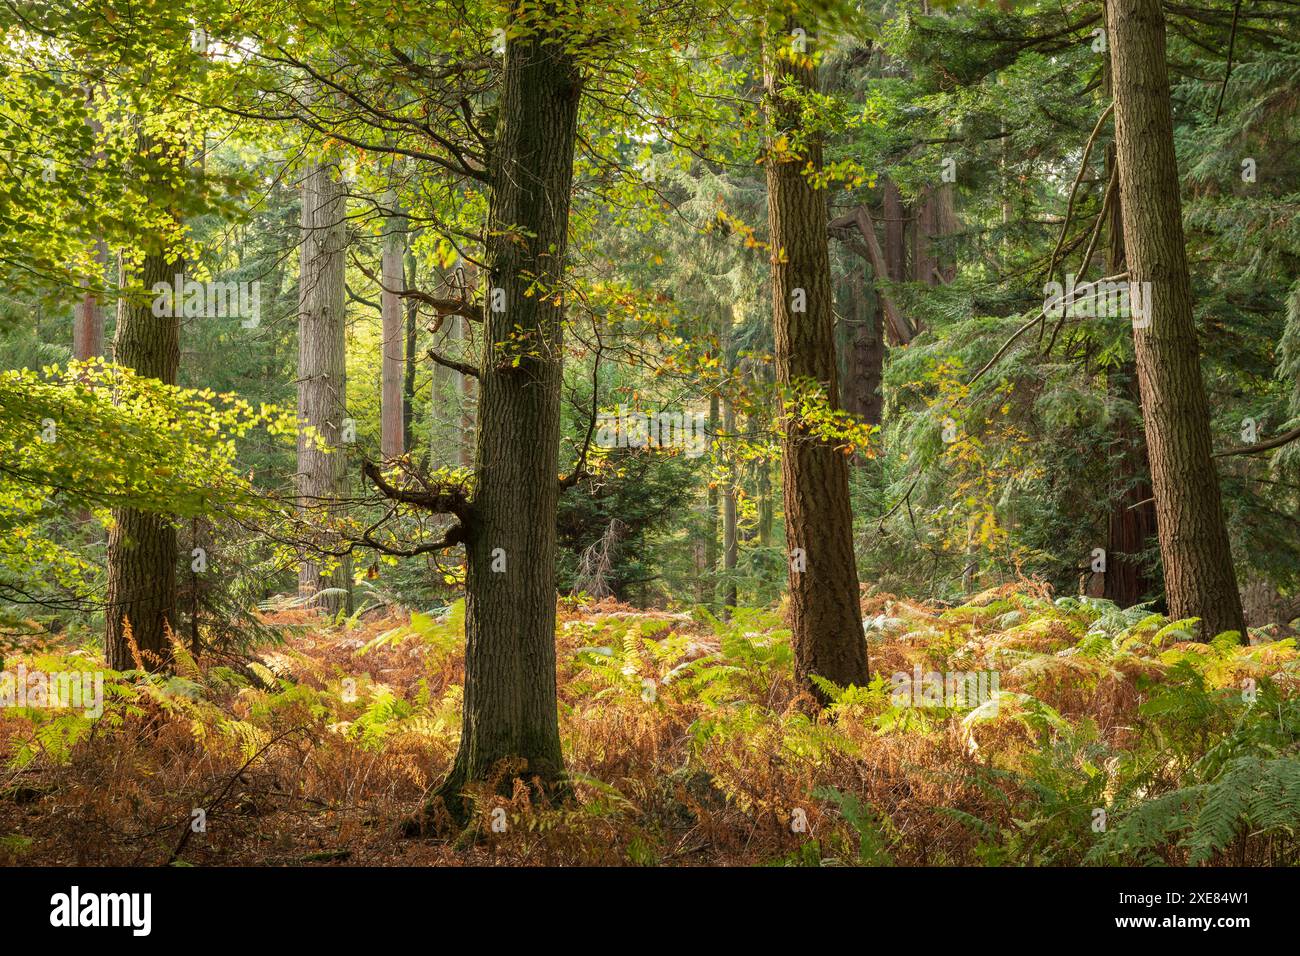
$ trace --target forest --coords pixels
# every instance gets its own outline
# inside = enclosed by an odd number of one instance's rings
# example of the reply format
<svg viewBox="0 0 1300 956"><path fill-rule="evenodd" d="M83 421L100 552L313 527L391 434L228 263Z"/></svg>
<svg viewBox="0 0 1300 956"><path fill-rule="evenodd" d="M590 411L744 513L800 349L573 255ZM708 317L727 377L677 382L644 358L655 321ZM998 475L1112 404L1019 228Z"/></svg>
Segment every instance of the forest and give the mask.
<svg viewBox="0 0 1300 956"><path fill-rule="evenodd" d="M0 863L10 867L937 867L1244 868L1300 863L1300 0L0 0Z"/></svg>

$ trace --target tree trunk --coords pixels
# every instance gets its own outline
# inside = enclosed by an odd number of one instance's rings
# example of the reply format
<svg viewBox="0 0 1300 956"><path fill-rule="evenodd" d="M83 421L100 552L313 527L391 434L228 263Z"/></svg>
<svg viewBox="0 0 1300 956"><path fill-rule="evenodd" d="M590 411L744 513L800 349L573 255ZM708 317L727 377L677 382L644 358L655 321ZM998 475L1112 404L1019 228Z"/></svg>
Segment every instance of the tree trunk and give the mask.
<svg viewBox="0 0 1300 956"><path fill-rule="evenodd" d="M398 458L404 453L403 384L403 368L405 347L401 297L398 293L403 284L404 220L395 210L387 223L382 252L381 275L382 356L381 363L381 454L384 459Z"/></svg>
<svg viewBox="0 0 1300 956"><path fill-rule="evenodd" d="M934 285L938 262L931 248L931 240L937 231L936 209L931 197L931 193L928 188L918 197L916 205L916 223L913 235L914 242L913 259L913 280L929 285Z"/></svg>
<svg viewBox="0 0 1300 956"><path fill-rule="evenodd" d="M809 432L786 405L791 390L811 390L832 409L838 407L832 283L827 242L826 196L805 179L803 168L821 169L821 140L810 135L804 156L781 157L769 142L766 164L771 245L777 382L782 396L784 497L790 565L790 610L796 677L800 685L824 703L827 697L810 679L816 675L841 685L864 685L869 675L853 543L847 459L828 442ZM789 133L788 141L801 141L799 106L777 98L776 90L790 81L808 92L816 89L815 71L804 55L768 49L765 99L774 137ZM796 25L791 22L784 34L789 35Z"/></svg>
<svg viewBox="0 0 1300 956"><path fill-rule="evenodd" d="M418 300L410 299L405 303L405 360L402 405L403 435L403 448L409 450L413 448L413 429L414 401L416 389ZM408 243L405 257L404 288L416 288L416 274L415 257Z"/></svg>
<svg viewBox="0 0 1300 956"><path fill-rule="evenodd" d="M77 304L73 333L73 359L83 361L104 355L104 324L103 311L100 305L97 284L103 281L103 270L107 262L107 250L102 240L98 245L96 260L100 268L97 276L83 281L84 290L81 301Z"/></svg>
<svg viewBox="0 0 1300 956"><path fill-rule="evenodd" d="M707 520L705 529L704 560L706 571L701 583L701 603L714 608L717 600L717 581L719 557L718 539L720 498L717 482L711 479L706 495ZM722 445L719 439L721 424L720 382L710 396L709 432L712 443L713 464L715 468L722 453Z"/></svg>
<svg viewBox="0 0 1300 956"><path fill-rule="evenodd" d="M1205 639L1227 630L1245 631L1211 446L1208 406L1201 376L1185 247L1166 64L1163 14L1158 0L1109 0L1106 11L1114 86L1116 141L1126 252L1131 284L1149 283L1149 295L1142 296L1150 327L1135 323L1134 340L1169 611L1174 618L1200 617Z"/></svg>
<svg viewBox="0 0 1300 956"><path fill-rule="evenodd" d="M918 200L916 227L914 234L914 279L933 287L953 281L956 274L956 264L941 256L934 246L933 240L951 235L957 229L953 184L945 183L935 188L926 190Z"/></svg>
<svg viewBox="0 0 1300 956"><path fill-rule="evenodd" d="M723 557L724 580L723 611L724 619L728 619L730 614L728 609L737 606L737 586L734 577L738 559L737 516L737 484L739 475L734 452L735 418L734 402L729 394L722 397L722 428L727 441L723 472L726 478L722 493ZM726 370L728 383L733 379L734 361L730 344L732 326L734 319L733 309L728 305L723 308L721 345L722 355L722 365Z"/></svg>
<svg viewBox="0 0 1300 956"><path fill-rule="evenodd" d="M881 390L885 349L882 318L878 297L873 294L864 264L864 268L852 273L848 276L849 309L851 320L848 348L847 386L845 390L845 408L870 425L881 425L883 416L883 396ZM863 456L855 456L854 463L863 464L868 460Z"/></svg>
<svg viewBox="0 0 1300 956"><path fill-rule="evenodd" d="M884 183L884 192L883 215L885 230L884 254L889 281L902 282L906 277L905 216L901 195L895 183L887 178Z"/></svg>
<svg viewBox="0 0 1300 956"><path fill-rule="evenodd" d="M302 241L299 284L298 443L297 489L300 509L328 516L331 502L345 492L347 481L347 457L344 445L346 422L346 342L345 257L347 242L346 193L334 165L312 162L305 168L302 183ZM345 592L322 595L317 605L332 614L351 605L351 560L343 557L332 571L323 573L321 563L305 560L299 570L299 593L310 595L329 588ZM313 427L329 450L321 450L301 429L304 425Z"/></svg>
<svg viewBox="0 0 1300 956"><path fill-rule="evenodd" d="M496 139L493 147L486 250L485 343L480 370L476 489L467 537L467 635L462 735L453 768L438 792L455 817L464 818L463 790L472 783L494 782L499 791L509 792L514 778L527 779L541 795L561 787L564 770L557 714L555 632L556 598L556 521L563 351L563 289L581 76L571 52L543 21L507 40Z"/></svg>
<svg viewBox="0 0 1300 956"><path fill-rule="evenodd" d="M474 467L474 453L476 442L476 391L474 378L455 371L454 375L460 419L458 433L458 450L460 466L466 468ZM454 320L456 337L460 343L460 357L466 361L470 361L470 334L469 320L462 316L455 316ZM476 265L465 263L466 289L477 287L478 282L478 271Z"/></svg>
<svg viewBox="0 0 1300 956"><path fill-rule="evenodd" d="M113 521L108 534L106 620L106 654L109 667L120 671L142 666L150 671L169 668L172 658L170 639L176 619L177 530L170 516L129 508L113 509ZM176 385L180 356L180 308L171 309L175 316L154 316L150 295L135 293L120 299L114 345L114 362L132 368L138 375ZM143 261L138 280L145 291L158 282L174 283L184 267L183 262L166 259L161 253L149 252ZM127 289L128 277L120 275L120 287ZM179 302L178 290L172 302Z"/></svg>

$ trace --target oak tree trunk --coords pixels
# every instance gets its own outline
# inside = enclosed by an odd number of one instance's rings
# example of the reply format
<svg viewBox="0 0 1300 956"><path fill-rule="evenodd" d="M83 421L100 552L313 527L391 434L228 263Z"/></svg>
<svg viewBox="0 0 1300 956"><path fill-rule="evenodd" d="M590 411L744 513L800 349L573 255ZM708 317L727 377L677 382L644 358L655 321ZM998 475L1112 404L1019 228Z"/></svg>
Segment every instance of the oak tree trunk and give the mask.
<svg viewBox="0 0 1300 956"><path fill-rule="evenodd" d="M462 734L454 766L438 792L455 817L463 816L462 794L467 786L486 783L508 793L515 778L528 780L536 792L549 793L562 785L563 765L557 715L555 631L556 597L556 538L563 332L563 288L581 75L573 57L544 24L535 24L527 33L507 39L497 131L492 154L485 290L485 344L480 369L476 475L472 522L467 529L467 636Z"/></svg>
<svg viewBox="0 0 1300 956"><path fill-rule="evenodd" d="M170 638L175 625L176 599L177 530L170 516L131 508L116 508L108 536L106 618L106 654L109 667L121 671L141 666L151 671L169 668L172 658ZM169 309L174 315L154 316L149 290L160 281L172 286L184 267L182 262L167 259L160 251L145 254L137 279L145 294L124 295L120 300L114 342L114 362L133 369L137 375L176 385L180 359L180 308ZM128 276L120 275L120 287L127 289Z"/></svg>

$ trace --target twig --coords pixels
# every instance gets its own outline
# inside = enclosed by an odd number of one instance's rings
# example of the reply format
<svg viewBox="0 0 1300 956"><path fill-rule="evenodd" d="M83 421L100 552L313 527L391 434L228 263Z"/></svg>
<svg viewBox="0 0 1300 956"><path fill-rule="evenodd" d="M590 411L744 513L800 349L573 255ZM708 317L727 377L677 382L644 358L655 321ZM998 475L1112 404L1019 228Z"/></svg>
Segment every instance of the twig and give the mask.
<svg viewBox="0 0 1300 956"><path fill-rule="evenodd" d="M1018 329L1003 345L988 363L983 367L966 383L967 387L971 386L1001 359L1020 336L1030 329L1046 316L1048 309L1046 305L1030 321ZM1125 272L1113 276L1105 277L1094 282L1076 286L1075 291L1097 285L1102 282L1113 281L1125 278L1129 274Z"/></svg>
<svg viewBox="0 0 1300 956"><path fill-rule="evenodd" d="M1046 277L1050 282L1059 254L1070 226L1076 194L1085 174L1093 145L1105 121L1114 109L1113 101L1100 115L1085 145L1079 169L1071 188L1065 217L1056 246L1049 261Z"/></svg>
<svg viewBox="0 0 1300 956"><path fill-rule="evenodd" d="M1224 78L1218 96L1216 105L1215 122L1219 121L1223 100L1232 70L1235 39L1237 34L1238 18L1241 4L1241 0L1237 0L1234 4L1229 45Z"/></svg>
<svg viewBox="0 0 1300 956"><path fill-rule="evenodd" d="M228 781L218 796L212 801L204 801L207 805L206 810L214 810L226 797L245 770L272 746L276 743L292 734L307 730L306 725L300 725L277 734L251 756L245 762ZM191 820L188 816L185 821L183 832L180 839L163 865L170 865L175 862L188 843L193 831Z"/></svg>
<svg viewBox="0 0 1300 956"><path fill-rule="evenodd" d="M1255 454L1282 446L1300 438L1300 426L1264 442L1252 445L1241 446L1215 453L1213 457L1222 457Z"/></svg>

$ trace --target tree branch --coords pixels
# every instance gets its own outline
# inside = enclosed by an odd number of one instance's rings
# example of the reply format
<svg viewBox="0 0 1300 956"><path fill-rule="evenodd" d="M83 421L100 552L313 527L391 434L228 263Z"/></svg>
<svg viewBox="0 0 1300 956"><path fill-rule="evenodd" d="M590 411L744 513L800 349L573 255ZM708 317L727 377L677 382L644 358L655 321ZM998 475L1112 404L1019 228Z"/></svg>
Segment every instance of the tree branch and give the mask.
<svg viewBox="0 0 1300 956"><path fill-rule="evenodd" d="M1300 426L1258 444L1237 447L1215 453L1214 457L1224 457L1242 455L1249 455L1271 450L1287 444L1300 438Z"/></svg>

